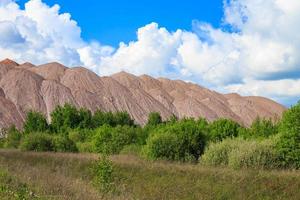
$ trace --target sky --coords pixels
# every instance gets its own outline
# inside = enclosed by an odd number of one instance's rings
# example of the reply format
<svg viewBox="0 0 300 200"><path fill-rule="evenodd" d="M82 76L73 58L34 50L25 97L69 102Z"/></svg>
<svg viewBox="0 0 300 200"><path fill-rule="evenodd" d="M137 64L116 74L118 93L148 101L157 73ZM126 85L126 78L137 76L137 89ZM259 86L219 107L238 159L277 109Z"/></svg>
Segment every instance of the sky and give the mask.
<svg viewBox="0 0 300 200"><path fill-rule="evenodd" d="M113 0L79 0L75 2L68 0L0 0L0 59L10 58L22 63L28 61L38 65L46 62L57 61L68 66L85 66L100 75L108 75L121 71L126 71L137 75L146 74L156 77L164 77L193 82L217 91L224 93L236 92L243 95L257 95L270 98L287 106L294 104L300 99L300 28L300 1L296 0L195 0L176 1L142 0L137 1Z"/></svg>

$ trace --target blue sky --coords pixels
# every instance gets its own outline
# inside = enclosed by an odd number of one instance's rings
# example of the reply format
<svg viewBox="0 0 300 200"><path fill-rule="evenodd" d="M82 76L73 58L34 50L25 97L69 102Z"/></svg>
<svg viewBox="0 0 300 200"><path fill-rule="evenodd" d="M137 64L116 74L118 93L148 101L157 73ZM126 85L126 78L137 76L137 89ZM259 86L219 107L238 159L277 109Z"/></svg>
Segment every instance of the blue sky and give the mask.
<svg viewBox="0 0 300 200"><path fill-rule="evenodd" d="M124 71L137 75L146 74L156 77L164 77L192 82L222 93L237 93L247 96L262 96L270 98L287 106L294 104L300 99L300 25L300 1L292 0L192 0L179 1L161 0L128 1L114 0L99 1L83 0L0 0L0 59L10 58L20 62L31 62L37 65L49 62L56 61L70 67L75 66L83 66L102 76Z"/></svg>
<svg viewBox="0 0 300 200"><path fill-rule="evenodd" d="M136 39L136 30L141 27L152 22L156 22L165 27L170 31L174 31L178 29L192 30L192 24L193 20L196 20L208 22L217 27L220 25L223 14L223 5L222 0L153 0L77 0L75 4L73 0L44 0L44 2L51 6L58 3L61 7L61 11L71 13L73 19L77 21L82 30L82 37L87 40L95 39L100 41L105 44L116 46L118 45L120 41L128 42ZM26 0L18 0L19 4L23 7Z"/></svg>

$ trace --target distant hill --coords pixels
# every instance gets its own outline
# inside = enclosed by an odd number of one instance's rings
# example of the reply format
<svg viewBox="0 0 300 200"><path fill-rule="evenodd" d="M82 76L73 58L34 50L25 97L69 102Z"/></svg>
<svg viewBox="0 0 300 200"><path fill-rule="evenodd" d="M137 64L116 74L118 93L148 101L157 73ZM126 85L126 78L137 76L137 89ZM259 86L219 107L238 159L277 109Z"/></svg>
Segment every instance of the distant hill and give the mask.
<svg viewBox="0 0 300 200"><path fill-rule="evenodd" d="M108 77L101 77L89 70L82 67L68 68L60 64L55 62L37 66L30 63L19 64L11 60L7 59L0 62L0 127L7 127L12 124L16 124L21 129L27 111L32 110L42 111L49 119L51 111L58 105L62 105L66 103L71 103L78 107L84 107L94 111L98 109L105 111L127 111L135 120L138 124L145 124L149 113L155 111L161 113L164 120L174 114L180 118L187 117L204 117L210 121L220 118L227 118L232 119L248 127L257 116L264 118L273 118L280 117L285 107L269 99L261 97L243 97L237 94L221 94L198 85L178 80L171 80L163 78L156 79L146 75L136 76L125 72L121 72Z"/></svg>

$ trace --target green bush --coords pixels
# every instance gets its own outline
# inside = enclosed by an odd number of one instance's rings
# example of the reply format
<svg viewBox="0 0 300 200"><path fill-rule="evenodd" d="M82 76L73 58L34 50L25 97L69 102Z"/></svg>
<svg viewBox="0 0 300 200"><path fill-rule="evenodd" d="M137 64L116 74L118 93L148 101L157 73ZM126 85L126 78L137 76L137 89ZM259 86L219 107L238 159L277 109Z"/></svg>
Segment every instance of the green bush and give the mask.
<svg viewBox="0 0 300 200"><path fill-rule="evenodd" d="M299 103L288 110L283 114L282 120L280 126L280 135L278 140L276 144L276 149L279 153L282 166L286 167L290 167L299 169L300 167L300 101Z"/></svg>
<svg viewBox="0 0 300 200"><path fill-rule="evenodd" d="M226 139L221 142L211 143L206 149L204 153L201 157L201 164L212 166L227 166L229 162L229 154L237 149L239 145L242 140L238 139Z"/></svg>
<svg viewBox="0 0 300 200"><path fill-rule="evenodd" d="M11 126L7 131L7 138L4 139L4 144L5 142L4 147L7 148L18 148L22 137L22 134L17 130L15 126Z"/></svg>
<svg viewBox="0 0 300 200"><path fill-rule="evenodd" d="M100 153L115 154L119 153L125 145L128 145L136 142L136 135L135 128L127 126L121 126L113 127L107 126L105 125L95 130L95 135L94 139L96 151Z"/></svg>
<svg viewBox="0 0 300 200"><path fill-rule="evenodd" d="M114 176L114 170L112 162L104 155L103 157L98 160L94 166L94 173L95 175L94 180L94 184L99 188L101 193L107 194L107 193L115 191Z"/></svg>
<svg viewBox="0 0 300 200"><path fill-rule="evenodd" d="M176 123L167 125L157 129L153 132L152 132L147 140L146 144L143 149L144 154L151 159L162 159L180 161L196 161L203 152L206 140L205 137L206 133L202 126L193 119L185 119Z"/></svg>
<svg viewBox="0 0 300 200"><path fill-rule="evenodd" d="M85 142L80 142L76 143L76 146L79 152L88 153L94 153L96 152L95 145L93 141L89 141Z"/></svg>
<svg viewBox="0 0 300 200"><path fill-rule="evenodd" d="M157 112L153 112L149 114L148 117L147 125L154 126L158 125L162 123L162 119L160 115L161 114Z"/></svg>
<svg viewBox="0 0 300 200"><path fill-rule="evenodd" d="M20 145L21 149L21 150L30 151L35 151L39 152L46 151L54 151L54 147L51 135L50 135L43 133L32 133L25 135L25 136L22 140Z"/></svg>
<svg viewBox="0 0 300 200"><path fill-rule="evenodd" d="M209 138L210 140L215 142L217 141L221 141L226 138L231 137L229 138L237 137L239 132L240 125L237 123L231 120L227 119L218 119L210 124L209 127L210 132L209 134Z"/></svg>
<svg viewBox="0 0 300 200"><path fill-rule="evenodd" d="M67 137L61 136L55 136L52 138L53 146L53 150L57 152L78 152L78 150L75 143Z"/></svg>
<svg viewBox="0 0 300 200"><path fill-rule="evenodd" d="M45 117L42 113L33 111L29 111L27 114L26 119L24 123L24 131L25 133L38 132L44 132L48 129L48 125L47 121Z"/></svg>
<svg viewBox="0 0 300 200"><path fill-rule="evenodd" d="M270 140L266 140L264 141L251 141L243 142L239 145L238 149L234 149L236 150L230 152L229 157L229 166L235 169L245 168L264 169L269 169L276 168L279 166L278 161L278 156L274 147L274 142Z"/></svg>
<svg viewBox="0 0 300 200"><path fill-rule="evenodd" d="M235 139L226 139L221 142L210 144L201 158L201 164L213 166L229 166L235 169L245 168L266 169L274 168L278 167L278 155L274 147L275 141L270 139L262 141L251 140Z"/></svg>

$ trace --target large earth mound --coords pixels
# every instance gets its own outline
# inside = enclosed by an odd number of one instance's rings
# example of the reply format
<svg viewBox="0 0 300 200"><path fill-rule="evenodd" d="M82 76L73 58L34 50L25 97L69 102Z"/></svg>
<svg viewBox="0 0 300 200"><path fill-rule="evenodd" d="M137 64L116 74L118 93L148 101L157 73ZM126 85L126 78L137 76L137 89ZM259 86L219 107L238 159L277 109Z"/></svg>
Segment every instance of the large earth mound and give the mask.
<svg viewBox="0 0 300 200"><path fill-rule="evenodd" d="M9 126L14 124L21 128L26 116L26 112L30 110L34 110L42 112L49 118L51 111L58 105L62 105L66 103L70 103L78 107L84 107L94 111L98 109L105 111L126 111L134 118L136 122L142 125L146 123L148 114L155 111L161 113L164 120L173 114L180 118L187 117L203 117L211 121L220 118L227 118L232 119L248 127L256 117L267 118L278 118L286 108L272 100L261 97L243 97L237 94L221 94L198 85L177 80L171 80L163 78L156 79L146 75L136 76L123 72L118 73L108 77L101 77L85 68L79 67L73 68L69 68L55 62L37 66L30 63L19 64L13 61L7 59L0 62L0 128Z"/></svg>

